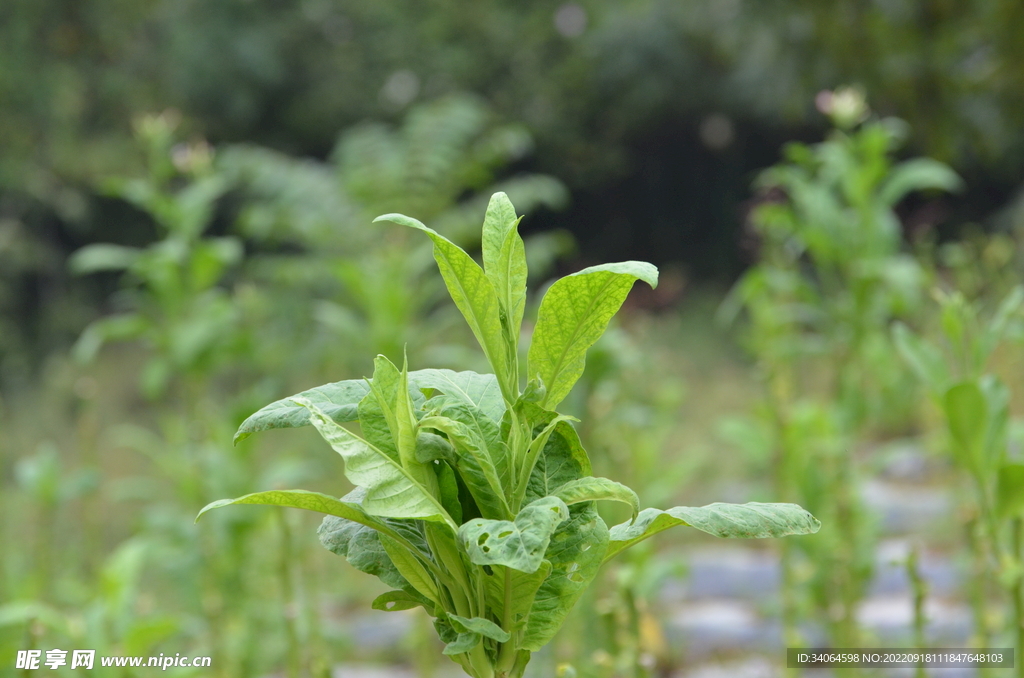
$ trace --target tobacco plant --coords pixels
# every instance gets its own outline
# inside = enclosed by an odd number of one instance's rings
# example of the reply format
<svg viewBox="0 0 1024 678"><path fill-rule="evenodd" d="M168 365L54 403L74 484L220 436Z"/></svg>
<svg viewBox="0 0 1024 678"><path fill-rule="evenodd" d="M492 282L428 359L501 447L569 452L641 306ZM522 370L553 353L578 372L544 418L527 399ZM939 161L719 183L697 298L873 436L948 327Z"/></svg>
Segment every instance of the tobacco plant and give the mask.
<svg viewBox="0 0 1024 678"><path fill-rule="evenodd" d="M969 481L970 499L965 502L967 538L973 561L971 596L979 645L987 648L991 643L988 583L1000 582L1011 609L1007 627L1011 642L1024 651L1024 459L1010 444L1010 390L987 366L993 355L1007 339L1021 334L1024 287L1017 286L1003 299L989 320L983 320L979 303L970 303L961 293L939 294L942 343L931 342L898 323L893 329L894 341L901 355L924 384L943 415L948 433L948 448L953 460ZM1024 676L1024 668L1018 666L1017 676Z"/></svg>
<svg viewBox="0 0 1024 678"><path fill-rule="evenodd" d="M482 234L483 268L459 247L413 218L394 213L377 218L422 231L432 240L434 256L448 290L487 357L494 374L433 369L407 370L378 355L372 378L327 384L268 405L242 423L235 440L266 429L312 425L344 460L345 474L357 489L342 498L302 490L262 492L211 503L199 513L231 504L264 504L302 508L328 514L319 530L321 544L394 589L373 601L375 610L425 609L445 646L443 651L475 678L521 677L532 653L550 641L603 562L642 540L675 525L687 525L719 537L772 537L816 532L820 523L797 505L752 503L639 510L639 499L631 489L610 479L592 477L590 461L569 418L555 410L583 372L587 350L599 338L637 279L656 286L658 269L647 263L630 261L591 267L556 281L543 297L526 360L527 387L521 388L518 342L525 309L527 265L515 210L504 193L495 193L487 207ZM598 500L622 501L632 509L633 519L608 529L593 506ZM340 424L358 421L360 435Z"/></svg>
<svg viewBox="0 0 1024 678"><path fill-rule="evenodd" d="M763 377L766 394L760 416L772 442L775 491L779 499L798 501L832 526L816 539L782 545L784 632L790 645L798 644L800 592L808 590L835 647L855 647L863 642L855 613L871 582L875 533L870 514L858 495L858 469L850 447L874 428L904 425L913 384L897 358L885 328L891 319L912 316L922 304L926 272L904 248L896 205L912 191L954 191L962 184L954 171L932 159L916 158L896 163L894 155L908 132L901 120L871 118L864 97L848 87L829 94L826 111L836 127L824 142L810 146L798 143L786 145L785 161L763 172L756 181L763 201L751 216L760 244L761 261L743 276L722 308L725 316L747 310L750 322L748 343ZM812 562L810 587L798 586L795 550Z"/></svg>

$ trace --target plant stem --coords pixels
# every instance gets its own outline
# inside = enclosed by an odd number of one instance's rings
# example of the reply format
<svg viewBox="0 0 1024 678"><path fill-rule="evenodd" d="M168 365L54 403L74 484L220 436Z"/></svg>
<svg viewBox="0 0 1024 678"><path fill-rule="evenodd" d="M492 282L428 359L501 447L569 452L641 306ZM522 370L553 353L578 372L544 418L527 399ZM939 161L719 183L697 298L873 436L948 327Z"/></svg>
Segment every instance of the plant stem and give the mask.
<svg viewBox="0 0 1024 678"><path fill-rule="evenodd" d="M286 669L288 678L299 678L301 671L302 655L296 622L297 613L293 587L293 574L291 569L292 542L290 529L283 509L276 511L281 534L280 541L281 545L279 567L278 573L281 589L286 639L287 657Z"/></svg>
<svg viewBox="0 0 1024 678"><path fill-rule="evenodd" d="M1018 570L1015 574L1012 592L1014 607L1014 618L1015 632L1013 636L1017 648L1016 671L1018 678L1024 678L1024 663L1020 654L1024 651L1024 578L1019 570L1021 560L1022 546L1024 542L1024 521L1019 517L1015 517L1012 522L1012 545L1013 551L1012 560Z"/></svg>
<svg viewBox="0 0 1024 678"><path fill-rule="evenodd" d="M927 621L924 610L927 593L927 583L921 575L919 568L919 553L916 545L911 548L906 563L906 572L911 585L913 595L914 615L913 619L914 629L914 645L916 649L923 649L926 645L926 627ZM927 673L922 663L918 663L915 672L915 678L926 678Z"/></svg>
<svg viewBox="0 0 1024 678"><path fill-rule="evenodd" d="M787 390L788 381L784 379L778 370L769 380L767 392L776 432L775 468L774 481L776 498L780 501L790 501L794 499L793 492L789 478L792 471L792 453L787 442L785 433L787 418L783 403ZM798 625L798 602L795 596L796 586L796 578L793 561L793 551L791 541L783 539L781 543L780 557L783 637L787 647L800 647L801 641ZM791 678L797 678L801 673L800 668L786 668L786 674Z"/></svg>
<svg viewBox="0 0 1024 678"><path fill-rule="evenodd" d="M970 583L970 596L972 609L975 619L976 643L981 651L990 648L990 640L988 630L987 608L985 592L986 569L985 564L985 556L979 543L977 518L972 517L966 524L966 534L970 553L972 558Z"/></svg>

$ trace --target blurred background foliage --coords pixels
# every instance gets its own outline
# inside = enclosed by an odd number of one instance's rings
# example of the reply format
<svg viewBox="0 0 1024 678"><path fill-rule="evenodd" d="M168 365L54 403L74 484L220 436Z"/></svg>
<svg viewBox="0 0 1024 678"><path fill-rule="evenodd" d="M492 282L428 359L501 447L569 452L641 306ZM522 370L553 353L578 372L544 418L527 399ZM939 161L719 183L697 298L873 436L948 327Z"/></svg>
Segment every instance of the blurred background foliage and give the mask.
<svg viewBox="0 0 1024 678"><path fill-rule="evenodd" d="M1009 643L1006 590L1024 601L1019 553L999 551L996 572L986 551L1006 526L984 526L951 457L945 412L918 382L922 365L941 371L942 353L903 345L888 329L901 320L925 346L964 343L994 314L1005 328L970 378L1002 380L1010 394L993 411L1012 420L995 444L1007 469L1020 464L1021 329L1013 290L1024 280L1024 5L1014 0L781 0L506 2L299 0L4 0L0 19L0 675L26 647L95 647L105 654L211 653L217 676L326 675L338 661L376 659L395 651L424 678L442 669L421 619L373 622L357 614L376 593L311 539L316 518L239 509L191 525L196 510L211 499L295 484L342 495L347 483L313 435L280 434L230 447L231 434L242 418L267 402L327 381L366 375L374 354L458 369L480 369L482 358L445 297L425 243L370 221L388 211L413 215L473 252L486 200L505 190L524 219L532 287L600 260L645 259L662 267L661 286L632 295L620 321L590 353L586 372L570 402L598 473L624 480L653 504L786 499L810 505L827 524L817 538L779 546L781 596L766 606L791 645L807 639L848 645L877 640L858 620L888 529L873 494L894 441L907 441L922 457L924 483L954 489L957 530L912 535L1001 585L968 590L977 637ZM686 579L685 537L639 550L605 574L538 667L550 673L565 659L593 678L667 676L686 663L671 641L663 586Z"/></svg>
<svg viewBox="0 0 1024 678"><path fill-rule="evenodd" d="M1024 11L1014 0L841 0L825 4L792 0L767 5L736 0L539 3L456 3L234 0L213 5L183 0L57 0L45 3L11 0L0 11L0 116L0 184L23 200L39 201L61 231L91 234L100 223L113 234L126 228L90 202L87 189L101 176L123 172L133 115L172 107L183 112L186 134L200 134L215 144L249 141L294 155L326 158L341 130L365 119L397 120L409 105L466 90L484 97L502 120L520 122L535 138L537 151L522 163L558 177L578 195L565 220L594 260L613 250L657 261L685 261L701 276L731 277L741 264L733 244L750 172L772 162L783 140L814 137L824 129L811 104L817 91L850 82L865 86L877 111L907 119L915 133L907 149L951 163L966 179L971 193L954 207L965 219L985 219L992 202L1005 202L1018 187L1024 131L1024 54L1019 37Z"/></svg>

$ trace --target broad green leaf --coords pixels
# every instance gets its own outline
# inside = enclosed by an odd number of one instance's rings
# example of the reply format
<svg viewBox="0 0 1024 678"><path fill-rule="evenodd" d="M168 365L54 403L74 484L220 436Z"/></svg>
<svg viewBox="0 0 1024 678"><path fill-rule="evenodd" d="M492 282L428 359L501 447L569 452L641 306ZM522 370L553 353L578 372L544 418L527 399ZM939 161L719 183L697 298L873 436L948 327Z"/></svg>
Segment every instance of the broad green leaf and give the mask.
<svg viewBox="0 0 1024 678"><path fill-rule="evenodd" d="M274 490L249 494L233 499L222 499L210 503L199 512L196 518L196 522L206 513L214 509L237 504L265 505L298 508L335 516L358 523L386 533L389 529L380 521L365 512L360 504L338 499L325 494L303 490Z"/></svg>
<svg viewBox="0 0 1024 678"><path fill-rule="evenodd" d="M635 492L627 486L608 479L588 476L571 481L559 488L553 495L563 500L567 506L586 501L608 500L621 502L630 506L634 521L639 513L639 500Z"/></svg>
<svg viewBox="0 0 1024 678"><path fill-rule="evenodd" d="M361 571L377 576L388 585L407 590L411 588L386 555L379 540L381 534L389 535L394 541L405 544L407 549L425 552L426 545L416 526L390 520L376 518L365 513L360 504L366 493L360 488L340 500L323 494L301 490L260 492L233 499L214 501L199 512L196 520L209 510L233 504L246 504L267 505L297 508L328 514L318 531L321 542L328 550L347 558L352 565Z"/></svg>
<svg viewBox="0 0 1024 678"><path fill-rule="evenodd" d="M105 243L96 243L81 248L74 252L68 259L68 267L73 274L80 275L88 274L100 271L121 270L128 269L139 257L142 251L137 248Z"/></svg>
<svg viewBox="0 0 1024 678"><path fill-rule="evenodd" d="M982 360L987 360L1005 334L1011 319L1018 314L1024 301L1024 286L1018 285L1013 288L1001 302L996 312L982 335L980 348L982 355Z"/></svg>
<svg viewBox="0 0 1024 678"><path fill-rule="evenodd" d="M481 240L485 273L494 285L506 321L510 350L514 350L517 343L526 302L527 266L524 243L517 230L519 219L512 204L504 193L499 192L492 195L486 211Z"/></svg>
<svg viewBox="0 0 1024 678"><path fill-rule="evenodd" d="M132 339L144 334L150 326L149 321L139 313L127 313L114 315L99 319L89 324L72 347L71 354L79 364L88 364L93 360L106 342Z"/></svg>
<svg viewBox="0 0 1024 678"><path fill-rule="evenodd" d="M395 402L395 419L397 428L394 433L401 463L413 478L429 491L432 496L441 497L437 476L431 467L418 461L416 457L417 445L418 423L414 413L409 388L407 364L406 359L401 372ZM455 486L455 494L457 497L457 486ZM456 525L462 521L456 521Z"/></svg>
<svg viewBox="0 0 1024 678"><path fill-rule="evenodd" d="M426 369L409 372L409 382L421 389L433 389L479 409L494 422L500 422L506 408L497 379L493 374L480 374L470 371L457 372L446 369Z"/></svg>
<svg viewBox="0 0 1024 678"><path fill-rule="evenodd" d="M371 608L375 610L388 611L399 611L411 609L420 606L424 606L424 601L410 594L403 590L388 591L374 599L371 604Z"/></svg>
<svg viewBox="0 0 1024 678"><path fill-rule="evenodd" d="M45 604L34 601L15 601L0 606L0 629L12 626L20 626L27 623L36 623L55 630L64 635L68 635L68 618L61 612Z"/></svg>
<svg viewBox="0 0 1024 678"><path fill-rule="evenodd" d="M296 402L309 409L311 415L310 420L324 438L345 460L345 475L354 485L365 488L366 494L362 504L364 510L371 515L398 518L415 518L446 523L456 530L456 525L435 497L409 474L397 461L328 418L315 404L305 398L297 398Z"/></svg>
<svg viewBox="0 0 1024 678"><path fill-rule="evenodd" d="M820 522L799 505L783 503L751 503L744 504L715 503L702 507L676 507L665 511L649 508L642 511L634 522L616 525L610 529L610 542L605 559L609 559L623 550L668 528L679 525L687 525L712 535L725 538L771 538L816 533L820 527Z"/></svg>
<svg viewBox="0 0 1024 678"><path fill-rule="evenodd" d="M436 474L441 504L457 524L461 524L463 520L462 507L459 500L459 489L455 473L447 462L442 461L432 466Z"/></svg>
<svg viewBox="0 0 1024 678"><path fill-rule="evenodd" d="M428 416L419 421L422 428L432 428L444 433L456 450L456 465L463 480L472 494L484 517L491 518L502 518L510 515L511 511L505 500L505 492L497 470L494 465L486 442L477 431L461 422L445 416ZM455 408L447 410L452 413Z"/></svg>
<svg viewBox="0 0 1024 678"><path fill-rule="evenodd" d="M569 517L568 509L562 501L555 497L544 497L521 509L514 521L475 519L464 524L459 528L458 535L462 545L473 563L480 565L504 565L527 573L537 571L545 557L545 552L555 528Z"/></svg>
<svg viewBox="0 0 1024 678"><path fill-rule="evenodd" d="M409 582L416 591L436 604L440 604L440 598L436 583L419 559L402 544L381 533L380 541L392 562L401 575Z"/></svg>
<svg viewBox="0 0 1024 678"><path fill-rule="evenodd" d="M460 633L455 641L448 643L442 651L443 655L450 656L470 652L481 642L481 636L476 633Z"/></svg>
<svg viewBox="0 0 1024 678"><path fill-rule="evenodd" d="M508 631L513 632L518 630L526 624L539 588L549 575L552 569L550 561L544 560L536 571L528 573L502 566L492 566L492 575L487 577L487 586L486 595L489 607L498 618L505 618L506 593L509 604L508 617L511 623Z"/></svg>
<svg viewBox="0 0 1024 678"><path fill-rule="evenodd" d="M1008 517L1014 515L1019 515L1024 508L1024 464L1018 463L1005 463L999 469L997 481L997 507L999 514L1003 517Z"/></svg>
<svg viewBox="0 0 1024 678"><path fill-rule="evenodd" d="M457 638L459 634L454 629L448 620L447 615L443 612L433 620L433 625L441 641L447 644L454 642Z"/></svg>
<svg viewBox="0 0 1024 678"><path fill-rule="evenodd" d="M583 504L570 507L570 519L559 526L552 538L545 557L553 564L551 574L545 579L537 592L530 612L522 647L528 650L537 651L551 640L576 602L593 580L600 568L608 545L608 528L598 514L593 504Z"/></svg>
<svg viewBox="0 0 1024 678"><path fill-rule="evenodd" d="M451 297L466 320L494 370L506 401L513 402L516 395L514 386L517 375L510 374L507 352L500 321L499 299L493 285L479 265L463 250L436 232L414 219L398 214L388 214L376 218L374 222L389 221L423 231L430 237L434 245L434 256Z"/></svg>
<svg viewBox="0 0 1024 678"><path fill-rule="evenodd" d="M520 507L528 490L530 480L541 454L547 447L549 441L559 425L570 426L568 422L574 418L564 415L557 415L538 433L531 443L523 460L516 486L516 495L514 499L514 507Z"/></svg>
<svg viewBox="0 0 1024 678"><path fill-rule="evenodd" d="M944 359L940 351L916 335L901 322L897 322L893 329L893 340L898 352L915 374L933 394L941 394L948 388L950 379L949 372Z"/></svg>
<svg viewBox="0 0 1024 678"><path fill-rule="evenodd" d="M528 379L539 375L548 391L541 406L552 411L569 392L584 370L586 353L605 331L612 316L619 310L634 282L639 278L653 287L657 286L658 272L654 266L645 262L628 261L588 268L556 281L545 294L540 306L537 323L528 354Z"/></svg>
<svg viewBox="0 0 1024 678"><path fill-rule="evenodd" d="M270 429L299 427L309 425L309 410L295 402L296 397L304 398L317 405L329 418L338 423L353 421L357 420L359 403L370 390L367 380L347 380L320 386L272 403L264 407L249 417L242 423L234 437L235 444L254 433Z"/></svg>
<svg viewBox="0 0 1024 678"><path fill-rule="evenodd" d="M417 434L416 451L416 460L422 463L431 462L437 460L444 460L454 462L456 459L456 453L454 448L447 439L439 435L423 431L421 431Z"/></svg>
<svg viewBox="0 0 1024 678"><path fill-rule="evenodd" d="M401 589L413 596L421 596L416 590L399 572L385 550L380 540L380 532L364 525L337 516L326 516L318 530L318 536L321 543L328 551L343 557L357 570L377 577L386 585L397 589ZM390 519L383 520L392 531L400 534L411 548L417 548L425 557L428 550L418 521L401 521Z"/></svg>
<svg viewBox="0 0 1024 678"><path fill-rule="evenodd" d="M511 638L510 633L504 630L496 624L486 619L476 617L469 619L453 614L448 614L448 617L454 628L461 633L472 632L497 641L502 643L506 642Z"/></svg>
<svg viewBox="0 0 1024 678"><path fill-rule="evenodd" d="M438 414L459 422L468 428L475 440L482 445L489 455L497 474L501 487L508 489L511 485L512 460L508 444L503 439L500 426L480 408L469 405L457 399L442 395L430 399L424 407L429 410L436 410Z"/></svg>
<svg viewBox="0 0 1024 678"><path fill-rule="evenodd" d="M989 425L987 408L984 394L975 382L962 382L950 388L943 398L943 407L957 456L966 467L974 472L980 472L981 455L986 431Z"/></svg>
<svg viewBox="0 0 1024 678"><path fill-rule="evenodd" d="M523 501L529 503L543 497L551 495L567 483L592 474L590 461L581 443L577 432L568 422L563 421L556 424L553 434L549 438L542 453L535 463L527 485Z"/></svg>
<svg viewBox="0 0 1024 678"><path fill-rule="evenodd" d="M985 399L988 419L980 461L983 473L987 477L996 472L996 468L1000 461L1004 457L1006 445L1006 431L1009 420L1009 409L1010 393L1005 384L994 375L986 374L979 381L979 386Z"/></svg>
<svg viewBox="0 0 1024 678"><path fill-rule="evenodd" d="M899 163L893 168L888 177L879 190L879 197L886 206L894 205L910 192L920 190L935 189L953 192L963 190L963 181L949 166L929 158L916 158Z"/></svg>
<svg viewBox="0 0 1024 678"><path fill-rule="evenodd" d="M374 360L374 377L369 381L370 391L360 402L358 408L360 426L363 437L372 445L396 460L401 460L397 444L398 426L396 414L397 397L401 376L397 368L384 355L378 355Z"/></svg>

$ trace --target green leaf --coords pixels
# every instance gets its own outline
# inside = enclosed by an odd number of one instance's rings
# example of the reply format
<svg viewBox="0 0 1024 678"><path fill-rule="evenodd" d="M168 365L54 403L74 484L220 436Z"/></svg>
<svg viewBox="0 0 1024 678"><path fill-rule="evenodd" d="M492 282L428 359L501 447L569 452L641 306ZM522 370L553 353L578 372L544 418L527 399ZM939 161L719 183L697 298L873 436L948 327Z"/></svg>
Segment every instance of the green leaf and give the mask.
<svg viewBox="0 0 1024 678"><path fill-rule="evenodd" d="M73 346L71 352L76 361L81 364L87 364L91 362L105 343L109 341L117 341L136 338L144 333L150 326L149 321L143 316L137 313L129 313L110 316L96 320L87 326Z"/></svg>
<svg viewBox="0 0 1024 678"><path fill-rule="evenodd" d="M605 331L612 316L618 311L635 281L641 279L656 288L658 273L654 266L644 262L628 261L588 268L556 281L545 295L541 303L536 327L528 354L528 379L539 375L548 390L541 406L552 411L569 392L584 370L586 353Z"/></svg>
<svg viewBox="0 0 1024 678"><path fill-rule="evenodd" d="M264 505L297 508L340 517L382 531L389 530L380 521L367 514L359 504L337 499L325 494L303 490L274 490L249 494L233 499L221 499L208 504L196 516L196 522L206 513L214 509L232 505Z"/></svg>
<svg viewBox="0 0 1024 678"><path fill-rule="evenodd" d="M457 372L446 369L426 369L409 372L409 382L421 389L433 389L476 408L478 408L494 422L500 422L506 408L497 379L493 374L480 374L470 371Z"/></svg>
<svg viewBox="0 0 1024 678"><path fill-rule="evenodd" d="M515 382L517 375L510 374L507 351L500 321L499 301L493 285L479 265L462 249L419 221L399 214L388 214L376 218L374 222L389 221L423 231L430 237L434 245L434 256L451 297L463 315L497 375L504 398L508 402L513 402L516 396Z"/></svg>
<svg viewBox="0 0 1024 678"><path fill-rule="evenodd" d="M318 536L321 543L328 551L346 558L350 565L362 572L378 577L384 584L393 588L401 589L414 596L421 596L416 590L400 573L385 550L380 540L380 532L364 525L329 514L318 528ZM429 549L422 531L422 522L409 520L381 519L382 523L390 530L389 534L401 536L410 549L417 550L427 558ZM363 490L358 489L344 498L349 501L355 494L364 495Z"/></svg>
<svg viewBox="0 0 1024 678"><path fill-rule="evenodd" d="M481 641L481 636L476 633L460 633L455 641L447 644L442 652L445 656L450 656L469 652L475 648Z"/></svg>
<svg viewBox="0 0 1024 678"><path fill-rule="evenodd" d="M370 392L359 404L359 420L363 435L369 443L398 461L419 482L434 494L434 480L417 459L416 417L413 411L414 404L421 404L424 398L418 389L409 385L409 379L405 366L401 371L383 355L378 355L374 361L374 375L370 383Z"/></svg>
<svg viewBox="0 0 1024 678"><path fill-rule="evenodd" d="M1014 316L1018 315L1024 299L1024 287L1018 285L1013 288L1001 302L988 325L982 333L978 342L979 362L984 365L1005 335L1011 320Z"/></svg>
<svg viewBox="0 0 1024 678"><path fill-rule="evenodd" d="M987 407L984 394L975 382L962 382L950 388L943 397L943 406L956 455L966 467L976 473L980 472L981 455L986 431L989 425Z"/></svg>
<svg viewBox="0 0 1024 678"><path fill-rule="evenodd" d="M68 260L69 269L73 274L80 275L88 274L100 271L123 270L131 267L140 256L141 251L137 248L105 243L97 243L80 248L71 255Z"/></svg>
<svg viewBox="0 0 1024 678"><path fill-rule="evenodd" d="M453 614L448 614L448 617L455 629L461 633L472 632L497 641L503 643L508 641L511 637L510 633L502 629L496 624L486 619L476 617L469 619Z"/></svg>
<svg viewBox="0 0 1024 678"><path fill-rule="evenodd" d="M447 523L453 530L458 528L435 497L403 468L401 464L367 442L343 428L329 418L312 402L304 398L296 398L296 402L310 410L310 420L324 438L345 460L345 476L355 485L367 489L362 507L370 515L398 518L414 518Z"/></svg>
<svg viewBox="0 0 1024 678"><path fill-rule="evenodd" d="M963 190L963 181L949 166L929 158L916 158L899 163L893 168L888 177L879 190L879 199L888 206L894 205L910 192L919 190L934 189L955 192Z"/></svg>
<svg viewBox="0 0 1024 678"><path fill-rule="evenodd" d="M417 434L416 451L415 453L417 461L424 463L440 460L455 462L456 456L455 449L447 439L439 435L423 431L421 431Z"/></svg>
<svg viewBox="0 0 1024 678"><path fill-rule="evenodd" d="M416 597L403 590L388 591L374 599L371 604L371 608L375 610L388 611L399 611L411 609L420 606L424 606L424 602Z"/></svg>
<svg viewBox="0 0 1024 678"><path fill-rule="evenodd" d="M304 398L315 404L332 420L338 423L342 423L356 420L358 416L358 405L370 390L367 380L347 380L320 386L272 403L264 407L249 417L242 423L234 437L235 444L254 433L270 429L299 427L309 425L309 410L295 403L295 398Z"/></svg>
<svg viewBox="0 0 1024 678"><path fill-rule="evenodd" d="M589 458L581 443L577 432L567 421L557 422L553 434L549 437L542 453L535 463L527 484L523 502L528 503L552 494L565 484L583 477L591 475L592 470Z"/></svg>
<svg viewBox="0 0 1024 678"><path fill-rule="evenodd" d="M250 494L234 499L224 499L210 503L199 512L197 519L210 510L234 504L255 504L298 508L328 514L318 532L322 544L331 551L348 559L353 566L362 571L378 577L387 584L399 588L410 588L409 584L393 565L380 544L379 537L383 533L412 549L425 550L425 541L414 526L376 518L367 514L360 503L366 492L360 489L339 500L324 494L302 490L270 491Z"/></svg>
<svg viewBox="0 0 1024 678"><path fill-rule="evenodd" d="M938 349L915 334L901 322L897 322L893 329L893 340L898 352L911 369L933 394L941 394L948 388L950 377L948 369L941 353Z"/></svg>
<svg viewBox="0 0 1024 678"><path fill-rule="evenodd" d="M429 466L418 461L416 457L417 445L418 423L414 412L409 386L407 364L406 359L401 370L395 402L395 409L396 427L394 435L397 446L401 463L411 476L426 488L434 496L440 497L437 479L433 469Z"/></svg>
<svg viewBox="0 0 1024 678"><path fill-rule="evenodd" d="M498 518L509 516L511 512L505 500L505 492L486 443L476 431L459 421L443 416L429 416L420 421L421 428L432 428L443 432L456 449L456 464L461 475L483 515L488 518Z"/></svg>
<svg viewBox="0 0 1024 678"><path fill-rule="evenodd" d="M381 533L380 541L392 562L399 572L417 592L436 604L440 604L440 598L436 583L425 567L417 557L399 542Z"/></svg>
<svg viewBox="0 0 1024 678"><path fill-rule="evenodd" d="M436 472L441 504L457 524L461 524L463 520L462 507L459 500L459 489L454 470L445 462L440 462L434 465L434 471Z"/></svg>
<svg viewBox="0 0 1024 678"><path fill-rule="evenodd" d="M552 534L557 526L569 517L568 510L563 501L555 497L545 497L534 502L522 509L513 521L480 519L471 520L460 527L457 534L472 563L480 565L502 565L529 573L537 570L543 560Z"/></svg>
<svg viewBox="0 0 1024 678"><path fill-rule="evenodd" d="M438 396L431 399L425 407L434 409L441 415L458 422L467 427L472 437L488 454L496 472L502 490L502 497L511 485L511 455L508 445L503 438L499 424L485 414L483 410L447 396Z"/></svg>
<svg viewBox="0 0 1024 678"><path fill-rule="evenodd" d="M446 644L454 642L458 638L458 634L447 619L447 615L443 612L433 620L433 625L440 639Z"/></svg>
<svg viewBox="0 0 1024 678"><path fill-rule="evenodd" d="M497 192L491 198L486 211L481 240L485 273L491 281L498 296L506 323L507 337L514 360L526 300L527 266L524 243L517 230L519 219L512 204L505 193Z"/></svg>
<svg viewBox="0 0 1024 678"><path fill-rule="evenodd" d="M1004 463L999 469L997 483L997 508L1002 518L1020 514L1024 508L1024 464L1018 463Z"/></svg>
<svg viewBox="0 0 1024 678"><path fill-rule="evenodd" d="M509 608L507 616L510 620L510 632L517 631L527 623L537 592L552 570L551 562L545 559L536 571L528 573L502 566L492 566L493 575L487 577L486 583L487 587L486 594L488 606L497 618L505 619L506 589L507 584Z"/></svg>
<svg viewBox="0 0 1024 678"><path fill-rule="evenodd" d="M575 418L564 415L557 415L540 431L532 441L522 462L516 487L516 495L514 499L514 507L521 507L529 486L529 482L539 459L546 448L551 437L559 425L571 426L567 423Z"/></svg>
<svg viewBox="0 0 1024 678"><path fill-rule="evenodd" d="M1009 419L1009 409L1010 393L1005 384L994 375L986 373L979 381L979 386L985 399L988 424L985 430L984 443L980 460L982 472L986 478L997 472L996 468L1005 455L1007 440L1006 432Z"/></svg>
<svg viewBox="0 0 1024 678"><path fill-rule="evenodd" d="M635 520L639 512L639 500L635 492L627 486L608 479L588 476L571 481L559 488L553 495L563 500L567 506L586 501L608 500L621 502L630 506L632 513L632 518Z"/></svg>
<svg viewBox="0 0 1024 678"><path fill-rule="evenodd" d="M820 522L799 505L783 503L751 503L743 504L714 503L703 507L677 507L663 511L651 508L643 510L633 523L623 523L610 528L610 545L604 560L609 559L623 550L668 528L679 525L687 525L712 535L725 538L769 538L816 533L820 527Z"/></svg>
<svg viewBox="0 0 1024 678"><path fill-rule="evenodd" d="M570 507L570 520L561 524L552 537L545 557L552 563L552 572L539 587L530 612L522 647L535 652L548 643L560 628L571 609L596 576L601 566L608 544L608 528L598 514L594 505L589 503Z"/></svg>

